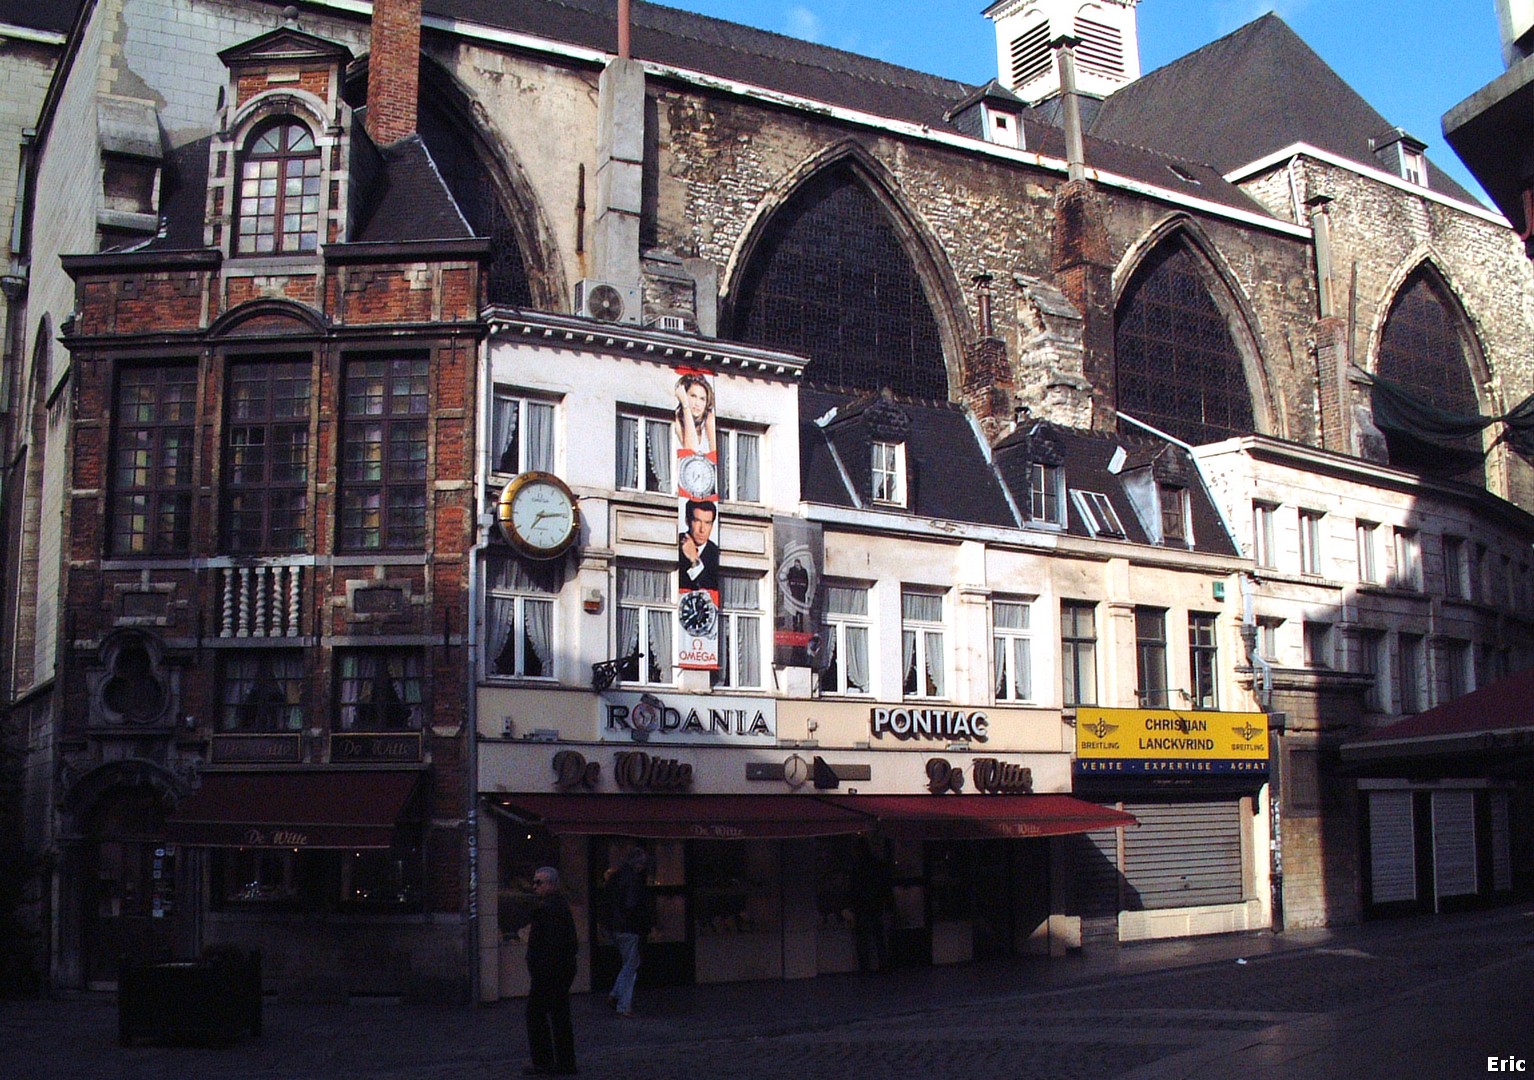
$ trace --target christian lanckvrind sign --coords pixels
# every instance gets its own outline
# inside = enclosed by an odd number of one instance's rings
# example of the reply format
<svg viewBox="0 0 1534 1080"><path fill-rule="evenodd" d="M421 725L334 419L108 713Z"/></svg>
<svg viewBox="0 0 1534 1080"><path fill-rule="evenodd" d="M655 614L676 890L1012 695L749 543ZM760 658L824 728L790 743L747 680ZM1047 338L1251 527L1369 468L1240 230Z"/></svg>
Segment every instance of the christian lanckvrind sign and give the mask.
<svg viewBox="0 0 1534 1080"><path fill-rule="evenodd" d="M599 735L605 741L718 745L727 744L766 746L776 745L776 704L775 699L673 694L606 692L599 696Z"/></svg>
<svg viewBox="0 0 1534 1080"><path fill-rule="evenodd" d="M1145 775L1266 773L1269 753L1267 717L1261 713L1143 709L1083 708L1077 712L1075 770L1078 775L1123 774Z"/></svg>

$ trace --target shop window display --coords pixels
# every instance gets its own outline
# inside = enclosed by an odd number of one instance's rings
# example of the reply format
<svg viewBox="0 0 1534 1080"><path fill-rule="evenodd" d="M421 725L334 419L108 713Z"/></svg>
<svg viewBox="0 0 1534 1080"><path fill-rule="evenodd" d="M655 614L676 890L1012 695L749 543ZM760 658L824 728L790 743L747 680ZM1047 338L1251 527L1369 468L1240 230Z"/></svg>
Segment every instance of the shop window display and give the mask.
<svg viewBox="0 0 1534 1080"><path fill-rule="evenodd" d="M776 846L722 841L699 841L693 851L694 913L695 928L698 936L778 931L781 915L778 852Z"/></svg>

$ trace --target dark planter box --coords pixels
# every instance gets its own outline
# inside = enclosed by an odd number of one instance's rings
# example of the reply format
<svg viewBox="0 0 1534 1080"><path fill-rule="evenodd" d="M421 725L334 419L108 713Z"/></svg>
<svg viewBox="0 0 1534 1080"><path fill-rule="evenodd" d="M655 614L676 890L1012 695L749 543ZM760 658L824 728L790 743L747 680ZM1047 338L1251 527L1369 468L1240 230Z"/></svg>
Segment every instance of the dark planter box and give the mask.
<svg viewBox="0 0 1534 1080"><path fill-rule="evenodd" d="M207 1043L231 1041L247 1031L259 1037L262 1026L261 951L228 953L198 961L123 965L119 977L119 1039L124 1045L139 1037L158 1041Z"/></svg>

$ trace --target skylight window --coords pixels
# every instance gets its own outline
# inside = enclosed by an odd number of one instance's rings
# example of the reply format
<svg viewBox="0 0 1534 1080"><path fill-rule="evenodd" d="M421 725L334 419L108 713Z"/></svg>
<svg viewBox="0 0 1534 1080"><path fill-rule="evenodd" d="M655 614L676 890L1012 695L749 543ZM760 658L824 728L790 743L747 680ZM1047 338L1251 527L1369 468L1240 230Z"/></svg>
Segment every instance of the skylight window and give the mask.
<svg viewBox="0 0 1534 1080"><path fill-rule="evenodd" d="M1122 524L1113 506L1104 494L1089 491L1073 490L1072 494L1077 508L1092 535L1096 537L1124 538L1126 534Z"/></svg>

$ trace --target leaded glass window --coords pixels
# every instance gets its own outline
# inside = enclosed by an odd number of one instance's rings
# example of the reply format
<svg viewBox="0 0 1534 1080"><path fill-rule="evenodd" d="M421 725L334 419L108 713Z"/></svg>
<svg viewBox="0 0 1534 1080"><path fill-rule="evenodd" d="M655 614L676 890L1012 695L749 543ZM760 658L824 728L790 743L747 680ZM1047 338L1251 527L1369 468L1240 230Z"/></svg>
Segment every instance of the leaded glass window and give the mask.
<svg viewBox="0 0 1534 1080"><path fill-rule="evenodd" d="M1254 431L1252 397L1241 354L1192 254L1180 246L1168 244L1151 256L1131 280L1120 306L1115 334L1117 409L1188 442L1198 445Z"/></svg>
<svg viewBox="0 0 1534 1080"><path fill-rule="evenodd" d="M937 321L911 260L883 208L848 168L837 168L812 180L775 216L744 274L733 334L745 342L793 351L812 358L803 376L808 383L877 391L886 386L901 395L934 400L948 399L948 381Z"/></svg>

